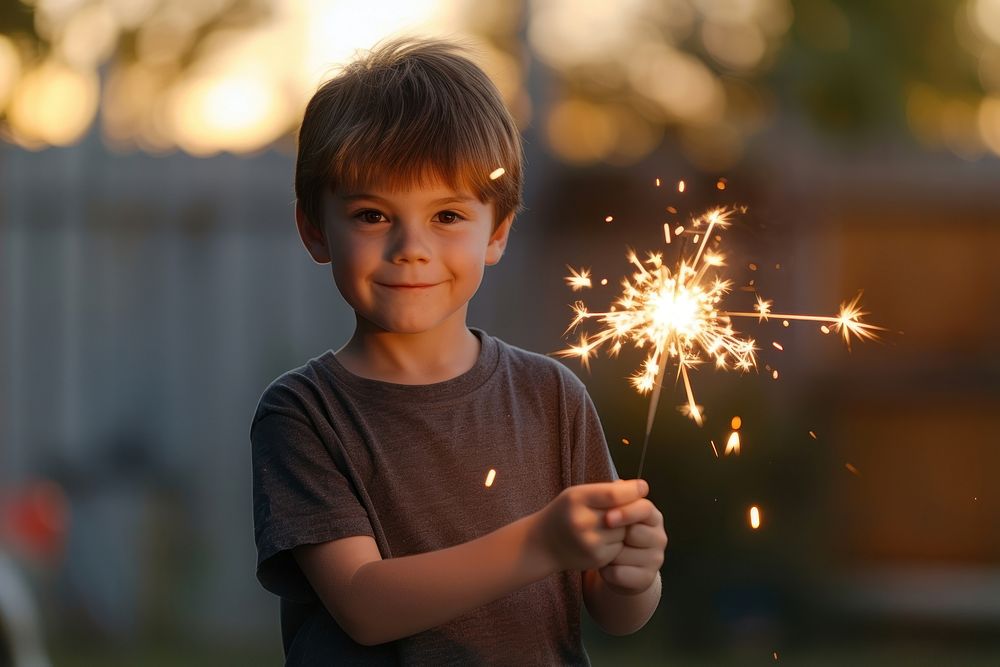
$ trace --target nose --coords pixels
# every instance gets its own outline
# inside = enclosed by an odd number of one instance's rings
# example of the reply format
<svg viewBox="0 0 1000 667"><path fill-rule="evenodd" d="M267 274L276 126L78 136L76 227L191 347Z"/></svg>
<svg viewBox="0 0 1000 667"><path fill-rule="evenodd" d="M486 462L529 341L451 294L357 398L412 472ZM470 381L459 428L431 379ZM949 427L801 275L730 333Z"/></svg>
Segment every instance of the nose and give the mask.
<svg viewBox="0 0 1000 667"><path fill-rule="evenodd" d="M388 247L389 260L393 263L426 263L430 261L430 248L423 229L417 224L412 224L402 221L393 228L391 241Z"/></svg>

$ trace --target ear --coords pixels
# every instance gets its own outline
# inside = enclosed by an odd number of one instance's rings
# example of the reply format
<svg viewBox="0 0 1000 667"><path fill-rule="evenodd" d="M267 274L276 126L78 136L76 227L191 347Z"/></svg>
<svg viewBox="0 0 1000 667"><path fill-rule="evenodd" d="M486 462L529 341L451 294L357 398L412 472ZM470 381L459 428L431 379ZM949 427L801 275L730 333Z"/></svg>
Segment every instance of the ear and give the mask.
<svg viewBox="0 0 1000 667"><path fill-rule="evenodd" d="M331 262L329 250L327 246L324 230L310 221L305 214L300 202L296 199L295 208L295 219L299 235L306 249L317 264L327 264Z"/></svg>
<svg viewBox="0 0 1000 667"><path fill-rule="evenodd" d="M492 233L487 249L485 261L485 265L494 265L499 262L505 250L515 214L512 213L503 220Z"/></svg>

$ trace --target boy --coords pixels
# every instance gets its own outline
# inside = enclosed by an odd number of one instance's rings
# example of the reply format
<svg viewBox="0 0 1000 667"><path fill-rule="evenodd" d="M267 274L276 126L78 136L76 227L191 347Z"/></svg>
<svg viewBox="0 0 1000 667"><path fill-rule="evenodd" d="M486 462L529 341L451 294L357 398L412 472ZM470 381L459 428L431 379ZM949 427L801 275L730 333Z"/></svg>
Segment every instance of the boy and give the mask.
<svg viewBox="0 0 1000 667"><path fill-rule="evenodd" d="M263 393L251 426L258 580L279 597L286 664L589 664L580 633L581 598L596 621L611 634L628 634L643 626L658 605L665 536L661 514L645 496L649 487L641 480L618 481L594 406L579 379L557 361L513 347L465 324L468 302L480 284L485 266L499 262L522 194L520 134L490 80L452 44L435 41L400 40L383 45L322 86L308 104L300 131L296 175L296 223L303 242L314 261L331 266L335 283L357 317L354 335L336 354L329 351L276 379Z"/></svg>

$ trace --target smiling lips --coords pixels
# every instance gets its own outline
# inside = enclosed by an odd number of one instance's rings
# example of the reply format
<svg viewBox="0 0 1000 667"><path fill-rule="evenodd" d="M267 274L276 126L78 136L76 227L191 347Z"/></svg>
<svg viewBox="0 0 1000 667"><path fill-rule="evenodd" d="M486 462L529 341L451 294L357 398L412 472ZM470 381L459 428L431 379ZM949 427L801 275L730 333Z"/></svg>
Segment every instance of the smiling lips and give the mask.
<svg viewBox="0 0 1000 667"><path fill-rule="evenodd" d="M436 284L423 283L401 284L393 284L377 283L383 286L394 289L412 290L419 289L423 289L435 286Z"/></svg>

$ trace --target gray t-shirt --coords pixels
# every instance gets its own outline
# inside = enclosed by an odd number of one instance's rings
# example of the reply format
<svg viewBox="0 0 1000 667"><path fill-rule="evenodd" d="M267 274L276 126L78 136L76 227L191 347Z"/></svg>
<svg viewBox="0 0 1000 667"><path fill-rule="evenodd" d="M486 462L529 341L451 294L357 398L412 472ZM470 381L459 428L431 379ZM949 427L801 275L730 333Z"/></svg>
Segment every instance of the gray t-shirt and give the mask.
<svg viewBox="0 0 1000 667"><path fill-rule="evenodd" d="M362 378L347 371L329 351L274 380L262 395L252 422L253 500L258 579L265 588L281 597L282 636L288 665L373 664L590 664L581 637L582 590L580 572L560 572L432 629L372 648L354 643L329 615L291 555L293 547L359 535L373 536L383 559L439 550L480 537L543 507L569 485L618 479L596 410L582 382L560 362L507 344L477 329L471 329L481 342L479 358L468 373L431 385L403 385Z"/></svg>

